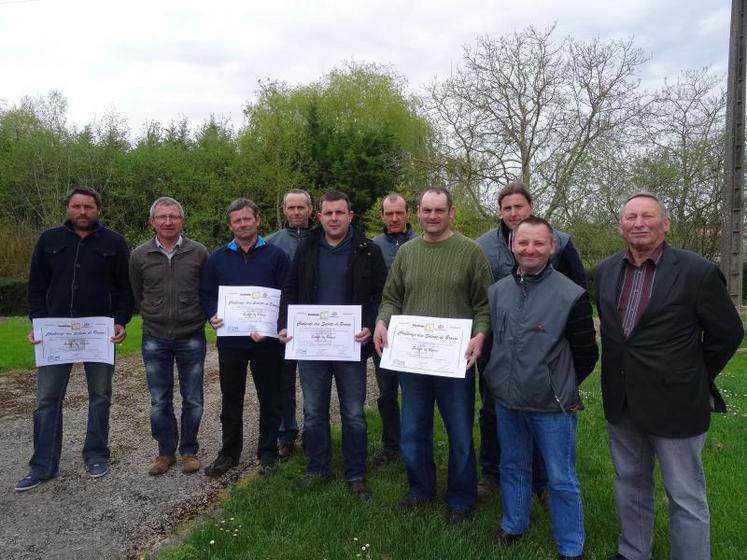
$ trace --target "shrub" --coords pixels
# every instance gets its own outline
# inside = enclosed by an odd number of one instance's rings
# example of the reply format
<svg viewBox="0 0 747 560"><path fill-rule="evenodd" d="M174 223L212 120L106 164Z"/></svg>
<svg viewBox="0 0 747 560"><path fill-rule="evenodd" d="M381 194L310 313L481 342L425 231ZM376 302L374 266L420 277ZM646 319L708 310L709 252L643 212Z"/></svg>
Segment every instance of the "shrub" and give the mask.
<svg viewBox="0 0 747 560"><path fill-rule="evenodd" d="M9 316L26 315L28 311L26 293L27 295L27 281L13 278L0 277L0 315Z"/></svg>

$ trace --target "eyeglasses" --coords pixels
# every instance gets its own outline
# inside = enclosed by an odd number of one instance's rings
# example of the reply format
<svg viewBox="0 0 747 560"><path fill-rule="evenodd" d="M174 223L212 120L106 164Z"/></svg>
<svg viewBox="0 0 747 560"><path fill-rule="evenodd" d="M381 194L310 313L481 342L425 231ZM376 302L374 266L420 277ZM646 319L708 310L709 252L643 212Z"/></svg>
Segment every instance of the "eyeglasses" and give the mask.
<svg viewBox="0 0 747 560"><path fill-rule="evenodd" d="M153 217L154 220L161 223L164 223L168 221L175 222L180 221L184 218L182 216L173 214L166 215L157 215Z"/></svg>

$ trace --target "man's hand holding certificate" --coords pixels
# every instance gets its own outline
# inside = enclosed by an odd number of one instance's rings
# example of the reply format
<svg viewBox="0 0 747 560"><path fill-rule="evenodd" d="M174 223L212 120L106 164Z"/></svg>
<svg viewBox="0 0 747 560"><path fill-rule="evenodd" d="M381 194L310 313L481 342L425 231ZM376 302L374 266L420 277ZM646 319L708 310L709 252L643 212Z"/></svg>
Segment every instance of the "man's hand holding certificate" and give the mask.
<svg viewBox="0 0 747 560"><path fill-rule="evenodd" d="M468 364L466 355L471 338L472 320L402 315L393 315L390 320L387 336L388 344L384 347L381 360L381 368L412 373L451 377L463 378Z"/></svg>

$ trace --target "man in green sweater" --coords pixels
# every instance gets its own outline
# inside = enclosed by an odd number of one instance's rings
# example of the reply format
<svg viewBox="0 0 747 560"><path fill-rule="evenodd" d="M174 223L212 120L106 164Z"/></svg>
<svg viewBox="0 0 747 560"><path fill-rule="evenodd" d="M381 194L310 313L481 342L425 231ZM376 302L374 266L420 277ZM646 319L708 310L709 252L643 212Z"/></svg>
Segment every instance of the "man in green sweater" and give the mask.
<svg viewBox="0 0 747 560"><path fill-rule="evenodd" d="M449 441L448 483L445 498L448 507L447 524L458 524L470 518L477 496L476 464L472 435L474 412L475 379L473 366L480 353L490 326L487 291L493 279L488 262L477 244L450 228L455 212L450 193L441 187L430 187L422 193L417 213L424 234L400 247L387 278L374 336L375 347L379 353L388 345L387 326L392 315L404 314L473 320L473 335L466 353L468 371L463 379L400 372L402 392L401 449L406 465L410 487L408 494L396 502L395 509L402 511L414 508L434 498L436 491L436 473L433 455L433 427L434 403L437 404L447 430Z"/></svg>

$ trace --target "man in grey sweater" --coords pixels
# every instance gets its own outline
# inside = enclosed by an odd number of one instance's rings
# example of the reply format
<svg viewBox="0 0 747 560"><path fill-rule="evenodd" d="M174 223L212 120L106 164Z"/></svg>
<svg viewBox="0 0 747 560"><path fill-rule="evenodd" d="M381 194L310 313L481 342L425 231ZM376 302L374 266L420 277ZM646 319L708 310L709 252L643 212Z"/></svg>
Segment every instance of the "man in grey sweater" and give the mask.
<svg viewBox="0 0 747 560"><path fill-rule="evenodd" d="M209 253L204 246L182 235L184 213L181 204L172 198L162 196L151 205L149 222L155 232L154 238L136 248L132 253L129 265L130 279L134 297L143 320L142 352L151 398L151 432L158 445L158 455L148 471L150 475L165 474L176 461L175 455L178 447L182 460L182 472L188 474L198 471L200 467L197 437L203 411L203 379L206 344L204 329L205 316L200 306L198 292L201 271ZM175 359L178 367L182 400L181 427L181 439L173 407L173 367Z"/></svg>

